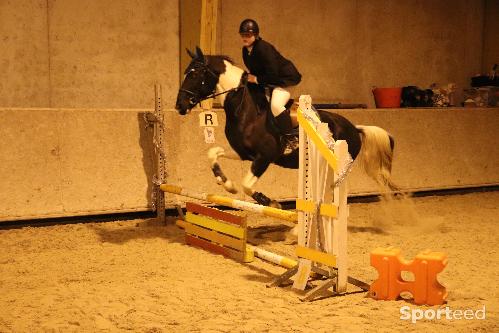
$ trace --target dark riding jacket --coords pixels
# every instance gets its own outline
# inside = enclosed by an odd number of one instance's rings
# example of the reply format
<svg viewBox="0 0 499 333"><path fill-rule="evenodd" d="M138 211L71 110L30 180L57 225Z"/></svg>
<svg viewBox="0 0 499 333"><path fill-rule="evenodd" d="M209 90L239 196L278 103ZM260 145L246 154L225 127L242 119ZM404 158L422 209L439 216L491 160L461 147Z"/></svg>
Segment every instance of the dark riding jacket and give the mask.
<svg viewBox="0 0 499 333"><path fill-rule="evenodd" d="M249 53L247 48L243 47L242 52L244 62L250 73L256 76L259 84L284 87L297 85L301 80L301 75L291 61L283 57L276 49L273 45L259 38L254 43L251 53Z"/></svg>

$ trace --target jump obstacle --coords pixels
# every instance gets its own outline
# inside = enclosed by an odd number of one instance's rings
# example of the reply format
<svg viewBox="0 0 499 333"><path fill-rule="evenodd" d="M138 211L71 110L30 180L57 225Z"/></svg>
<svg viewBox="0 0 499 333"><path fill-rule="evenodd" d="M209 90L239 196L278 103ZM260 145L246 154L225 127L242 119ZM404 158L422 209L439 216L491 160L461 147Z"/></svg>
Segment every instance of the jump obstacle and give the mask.
<svg viewBox="0 0 499 333"><path fill-rule="evenodd" d="M346 176L352 163L345 141L334 141L326 124L321 123L312 106L310 96L301 96L298 117L300 133L299 191L296 206L298 213L283 210L218 195L202 193L163 183L165 169L159 169L155 179L156 189L156 199L163 201L157 208L164 208L164 192L180 195L227 207L253 212L283 220L298 223L300 229L296 251L298 261L248 244L246 217L190 202L186 203L187 212L183 220L177 220L177 225L184 229L186 243L243 262L250 262L255 257L289 269L268 286L280 286L294 276L293 288L301 290L311 286L311 280L318 277L322 281L301 299L309 301L324 293L328 289L333 287L333 295L344 294L347 290L347 283L352 284L369 293L375 299L396 300L402 291L410 291L413 295L416 304L442 304L448 296L445 287L438 283L436 276L447 265L447 257L444 253L426 251L421 253L412 261L402 260L399 249L389 248L379 248L371 252L371 265L378 270L378 277L371 286L347 275L347 221L348 213ZM159 152L159 164L165 156L157 143L163 139L156 134L160 132L158 120L162 119L161 108L157 95L156 110L153 121L155 126L155 147ZM401 271L412 271L415 277L414 281L404 281L401 276Z"/></svg>
<svg viewBox="0 0 499 333"><path fill-rule="evenodd" d="M297 222L299 227L298 244L295 255L299 258L298 262L258 248L245 245L245 232L238 231L236 235L221 235L239 239L236 241L220 236L221 230L212 229L220 221L225 228L228 221L221 218L219 214L199 207L189 204L187 211L186 220L178 223L186 229L186 242L209 249L213 252L224 254L242 261L251 260L251 255L285 266L288 270L270 285L281 286L294 276L293 288L303 290L311 285L309 280L313 276L321 278L322 282L306 295L302 300L311 300L329 288L334 287L334 294L346 293L348 281L364 290L368 290L369 285L347 276L347 246L346 241L348 208L346 202L346 177L351 161L345 141L334 141L326 123L322 123L312 105L310 96L301 96L298 111L300 130L299 192L296 204L298 213L283 210L217 195L202 193L163 183L158 187L163 191L233 208L245 210L288 221Z"/></svg>
<svg viewBox="0 0 499 333"><path fill-rule="evenodd" d="M252 245L247 242L247 231L246 216L236 214L188 201L186 204L186 215L176 221L177 226L185 230L185 240L186 244L202 248L210 252L217 254L245 263L252 262L255 257L282 267L289 269L297 267L298 261ZM207 194L184 190L180 191L181 187L166 184L162 188L165 192L182 195L196 199L204 200ZM363 290L367 290L369 286L362 282L351 277L348 277L348 281L353 284L359 285ZM224 197L227 201L233 199ZM221 201L216 201L219 205Z"/></svg>
<svg viewBox="0 0 499 333"><path fill-rule="evenodd" d="M186 202L186 214L184 220L177 220L177 225L186 230L186 243L199 246L215 253L221 254L236 260L243 262L251 262L253 257L257 257L283 267L290 268L296 266L297 262L294 260L260 248L251 245L246 242L247 229L245 217L218 210L213 208L190 202ZM264 215L274 217L293 222L296 215L291 212L274 208L270 210L272 215L265 214L268 207L226 197L191 191L172 185L162 184L161 188L163 191L213 203L220 205L263 214ZM192 237L203 239L211 244L202 241L198 241ZM235 237L240 242L233 242ZM243 253L235 253L232 251L238 251Z"/></svg>
<svg viewBox="0 0 499 333"><path fill-rule="evenodd" d="M187 244L199 247L216 254L220 254L238 261L246 263L253 261L255 256L261 259L286 268L291 268L297 265L297 261L248 244L247 239L247 231L246 216L216 209L192 202L186 202L186 213L183 219L177 220L176 224L185 230L185 240Z"/></svg>
<svg viewBox="0 0 499 333"><path fill-rule="evenodd" d="M374 298L392 300L397 299L402 291L410 291L413 295L416 304L442 304L447 296L446 288L437 282L436 275L447 266L447 256L440 252L421 252L412 262L401 259L400 250L392 248L378 249L371 252L371 265L378 270L378 279L373 282L371 286L347 275L347 261L346 244L348 208L347 203L346 177L352 162L347 152L346 142L334 141L326 125L321 123L312 106L310 96L301 96L298 112L298 119L300 126L300 147L299 192L296 204L298 213L278 209L217 195L201 193L184 189L178 186L165 184L165 155L163 147L164 120L161 99L161 85L155 85L155 112L143 114L146 126L154 129L155 174L153 180L155 187L152 193L153 210L157 212L160 220L165 218L164 192L182 195L216 204L258 213L263 215L294 222L298 222L300 229L298 246L296 252L299 262L266 250L247 244L247 225L239 221L238 237L223 235L226 227L221 230L215 230L209 225L213 222L220 222L220 211L199 205L203 209L202 213L192 208L195 204L187 203L188 212L186 221L178 220L177 224L186 230L186 242L195 245L203 244L206 249L244 262L256 257L289 269L269 286L279 286L295 274L296 278L292 286L303 291L309 284L310 277L322 277L324 281L307 294L302 300L310 300L332 286L335 294L346 293L347 283L351 283L366 291ZM414 272L415 281L404 281L401 276L402 270ZM198 226L192 221L207 219L210 223ZM197 216L192 220L190 215Z"/></svg>

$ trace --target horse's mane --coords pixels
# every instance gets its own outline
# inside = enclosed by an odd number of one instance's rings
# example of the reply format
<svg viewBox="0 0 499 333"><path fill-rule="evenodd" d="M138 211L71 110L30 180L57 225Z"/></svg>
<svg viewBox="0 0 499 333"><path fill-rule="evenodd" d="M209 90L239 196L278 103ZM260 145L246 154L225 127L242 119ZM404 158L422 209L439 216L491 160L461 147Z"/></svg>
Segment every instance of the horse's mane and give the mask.
<svg viewBox="0 0 499 333"><path fill-rule="evenodd" d="M209 56L205 56L213 70L218 73L223 73L225 70L225 66L224 61L225 61L229 62L232 66L235 63L233 59L228 56L222 55L207 55Z"/></svg>
<svg viewBox="0 0 499 333"><path fill-rule="evenodd" d="M211 57L216 57L222 59L220 60L225 60L232 64L233 65L235 64L234 60L230 57L225 55L214 55Z"/></svg>

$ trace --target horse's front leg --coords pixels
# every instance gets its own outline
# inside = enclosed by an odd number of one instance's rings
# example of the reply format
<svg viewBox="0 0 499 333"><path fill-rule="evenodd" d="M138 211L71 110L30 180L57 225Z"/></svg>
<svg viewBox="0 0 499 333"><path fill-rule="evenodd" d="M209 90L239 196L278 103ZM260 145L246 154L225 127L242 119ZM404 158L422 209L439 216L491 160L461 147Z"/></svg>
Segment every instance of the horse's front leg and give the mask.
<svg viewBox="0 0 499 333"><path fill-rule="evenodd" d="M255 159L252 163L251 168L243 179L242 184L243 189L245 193L250 196L261 205L274 207L281 208L281 206L276 200L272 200L262 193L254 191L254 187L263 173L265 172L270 164L270 160L263 157L260 157Z"/></svg>
<svg viewBox="0 0 499 333"><path fill-rule="evenodd" d="M218 162L218 158L221 157L232 159L240 160L240 158L235 152L231 151L226 151L221 147L217 146L209 149L208 152L208 158L210 162L211 169L215 177L216 177L217 183L223 185L224 189L231 193L235 194L238 192L234 185L232 181L226 177L221 168Z"/></svg>

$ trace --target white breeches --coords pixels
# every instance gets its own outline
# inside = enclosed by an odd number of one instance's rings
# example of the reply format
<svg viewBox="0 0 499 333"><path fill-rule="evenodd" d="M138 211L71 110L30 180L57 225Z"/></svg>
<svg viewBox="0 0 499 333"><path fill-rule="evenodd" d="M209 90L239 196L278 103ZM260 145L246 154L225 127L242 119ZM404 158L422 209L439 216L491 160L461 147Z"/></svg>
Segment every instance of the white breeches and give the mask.
<svg viewBox="0 0 499 333"><path fill-rule="evenodd" d="M271 100L271 108L272 114L276 117L284 111L286 103L289 101L291 95L289 90L285 88L279 87L275 87L272 93Z"/></svg>

